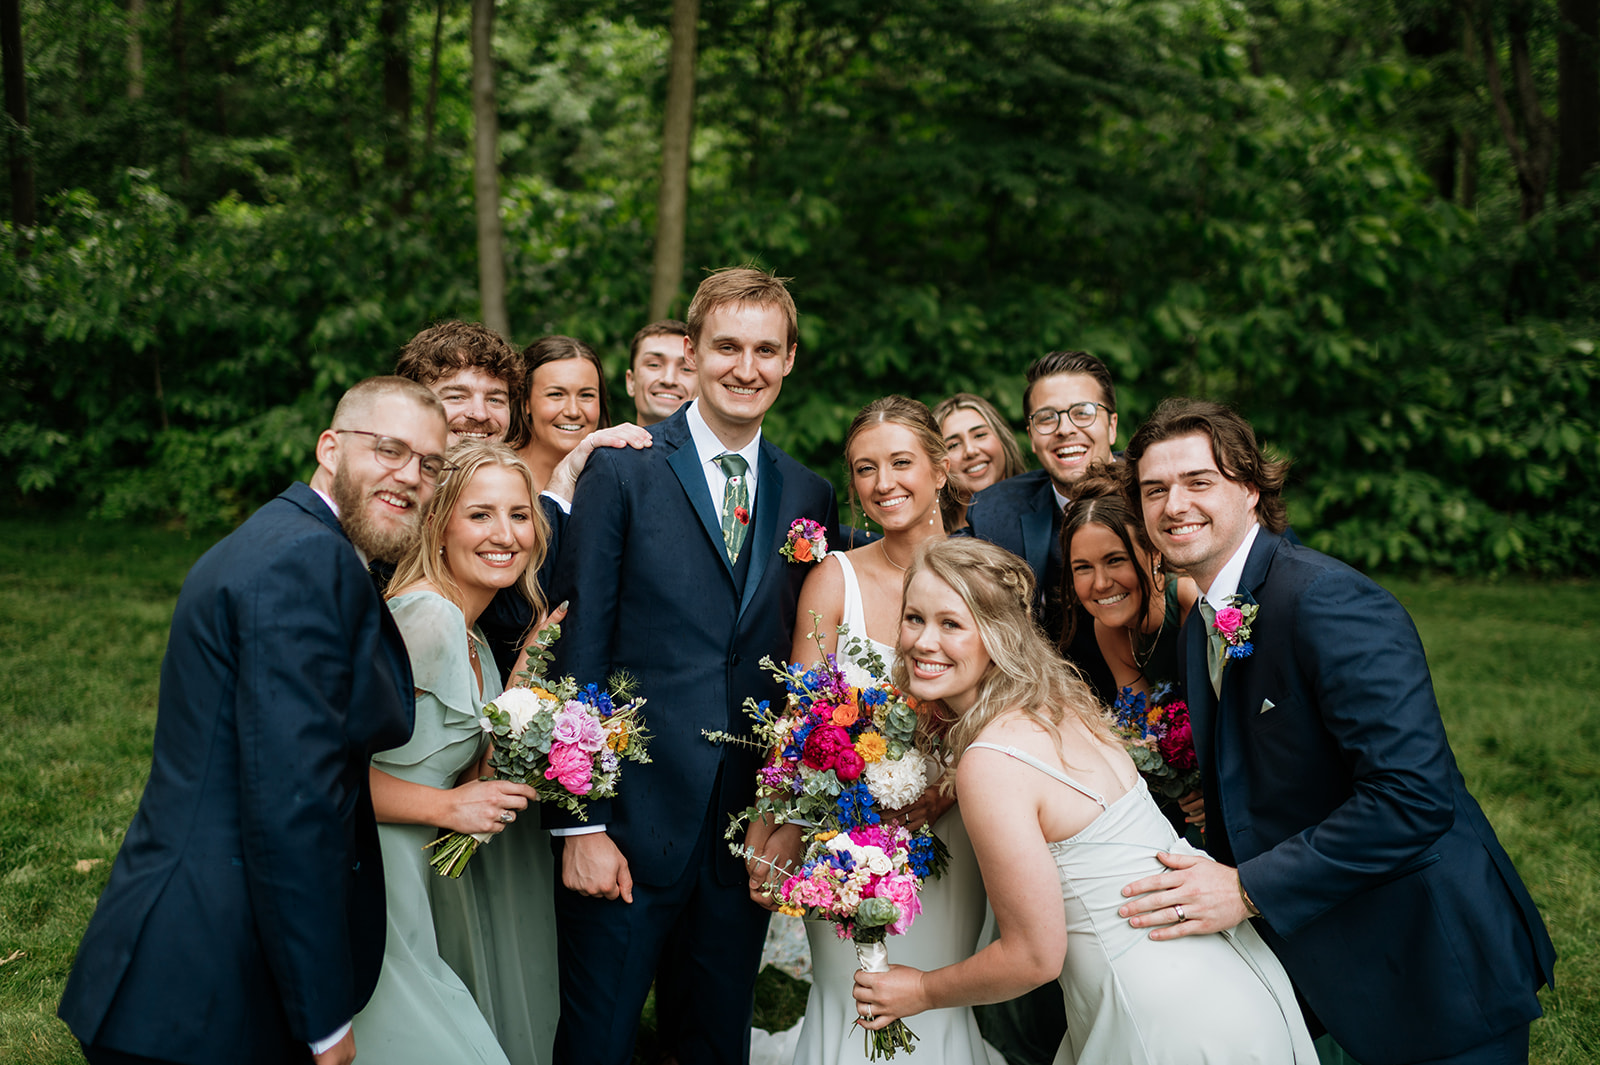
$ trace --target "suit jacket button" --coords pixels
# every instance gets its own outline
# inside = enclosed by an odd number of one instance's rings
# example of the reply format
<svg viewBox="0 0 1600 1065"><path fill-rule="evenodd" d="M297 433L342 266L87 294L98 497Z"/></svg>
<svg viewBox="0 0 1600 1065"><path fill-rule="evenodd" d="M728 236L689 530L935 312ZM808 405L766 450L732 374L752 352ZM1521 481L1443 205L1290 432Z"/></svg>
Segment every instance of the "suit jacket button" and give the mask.
<svg viewBox="0 0 1600 1065"><path fill-rule="evenodd" d="M740 654L734 653L730 658L731 665L736 667L740 665L742 658Z"/></svg>

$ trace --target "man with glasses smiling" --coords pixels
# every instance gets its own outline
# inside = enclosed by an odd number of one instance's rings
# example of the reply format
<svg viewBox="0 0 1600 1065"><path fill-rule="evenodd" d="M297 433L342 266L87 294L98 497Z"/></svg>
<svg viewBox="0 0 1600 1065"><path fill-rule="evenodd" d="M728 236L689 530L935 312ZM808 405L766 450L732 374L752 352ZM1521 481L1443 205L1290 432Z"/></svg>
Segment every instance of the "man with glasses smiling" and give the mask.
<svg viewBox="0 0 1600 1065"><path fill-rule="evenodd" d="M393 561L415 544L425 508L446 468L446 414L429 389L397 376L364 380L346 393L316 445L312 482L293 484L205 554L186 577L173 616L161 676L153 761L145 791L83 940L59 1010L94 1065L159 1062L349 1062L356 1052L349 1022L376 986L385 944L385 894L367 767L373 753L406 743L413 724L413 680L402 637L367 573L368 560Z"/></svg>
<svg viewBox="0 0 1600 1065"><path fill-rule="evenodd" d="M1030 446L1043 467L993 485L976 495L967 515L974 535L995 543L1028 561L1039 582L1038 619L1051 639L1059 641L1064 625L1061 595L1063 568L1059 538L1063 514L1073 486L1095 462L1113 462L1112 445L1116 436L1115 389L1108 369L1098 357L1083 351L1055 351L1038 359L1027 369L1024 408ZM1094 638L1092 620L1083 612L1068 657L1084 671L1097 694L1108 703L1115 697L1115 685Z"/></svg>

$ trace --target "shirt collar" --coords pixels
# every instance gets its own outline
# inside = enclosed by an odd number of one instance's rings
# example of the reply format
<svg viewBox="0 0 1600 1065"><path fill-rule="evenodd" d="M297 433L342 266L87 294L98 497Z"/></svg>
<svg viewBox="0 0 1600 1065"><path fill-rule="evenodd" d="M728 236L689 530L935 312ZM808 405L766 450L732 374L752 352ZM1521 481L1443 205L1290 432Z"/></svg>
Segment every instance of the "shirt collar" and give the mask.
<svg viewBox="0 0 1600 1065"><path fill-rule="evenodd" d="M690 404L686 419L700 464L706 465L729 450L718 438L700 412L698 398ZM755 474L762 436L759 430L747 445L735 452L746 460L750 473Z"/></svg>
<svg viewBox="0 0 1600 1065"><path fill-rule="evenodd" d="M1057 510L1064 512L1068 507L1070 503L1070 499L1060 491L1052 480L1051 487Z"/></svg>
<svg viewBox="0 0 1600 1065"><path fill-rule="evenodd" d="M1236 593L1251 549L1260 530L1260 523L1253 523L1237 549L1220 571L1203 598L1215 608L1219 610L1228 605L1227 600Z"/></svg>
<svg viewBox="0 0 1600 1065"><path fill-rule="evenodd" d="M313 487L312 489L326 504L337 520L340 514L338 505L329 494L320 489ZM370 560L365 552L352 541L352 545L355 549L364 567L370 565Z"/></svg>

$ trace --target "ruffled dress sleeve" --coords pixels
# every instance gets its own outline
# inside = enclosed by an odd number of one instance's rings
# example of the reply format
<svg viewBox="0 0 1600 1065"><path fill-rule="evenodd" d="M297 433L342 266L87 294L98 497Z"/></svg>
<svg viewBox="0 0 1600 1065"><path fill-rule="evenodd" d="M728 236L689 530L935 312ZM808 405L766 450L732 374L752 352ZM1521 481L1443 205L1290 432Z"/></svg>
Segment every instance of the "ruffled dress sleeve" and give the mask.
<svg viewBox="0 0 1600 1065"><path fill-rule="evenodd" d="M456 775L477 757L486 738L478 724L483 704L469 656L464 616L452 602L431 591L414 591L388 601L407 648L417 692L415 723L412 736L406 745L374 755L373 763L381 768L411 767L414 771L394 774L435 787L451 786ZM493 689L498 680L491 654L480 633L474 632L471 637L477 643L480 662L484 664L486 683Z"/></svg>

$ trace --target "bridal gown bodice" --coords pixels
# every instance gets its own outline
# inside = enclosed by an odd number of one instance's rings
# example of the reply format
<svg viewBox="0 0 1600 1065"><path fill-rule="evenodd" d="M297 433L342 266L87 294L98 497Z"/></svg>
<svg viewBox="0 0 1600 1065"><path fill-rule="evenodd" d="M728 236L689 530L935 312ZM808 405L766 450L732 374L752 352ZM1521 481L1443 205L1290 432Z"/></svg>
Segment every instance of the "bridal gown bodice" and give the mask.
<svg viewBox="0 0 1600 1065"><path fill-rule="evenodd" d="M1248 922L1224 932L1157 941L1119 915L1124 885L1164 871L1156 852L1203 855L1179 838L1152 799L1141 777L1125 795L1108 804L1097 794L1023 751L978 741L970 747L992 749L1018 759L1100 803L1105 811L1077 835L1048 844L1058 872L1069 942L1060 978L1069 1026L1055 1065L1202 1065L1206 1064L1315 1065L1316 1057L1290 983L1279 962Z"/></svg>
<svg viewBox="0 0 1600 1065"><path fill-rule="evenodd" d="M941 877L923 885L920 895L924 910L906 934L887 939L890 962L929 970L958 962L974 953L985 915L985 896L977 862L958 807L954 807L933 826L952 854L949 866ZM794 1060L795 1065L853 1065L867 1062L863 1031L853 1026L858 1011L853 997L854 973L858 965L852 941L839 939L828 921L806 921L806 930L812 954L813 983ZM929 1011L907 1021L917 1036L915 1060L924 1065L986 1065L991 1062L970 1007ZM860 584L848 560L842 553L835 556L843 568L846 592L842 620L850 635L841 639L837 662L853 685L871 681L871 674L844 650L850 636L868 640ZM887 667L894 663L894 647L869 640Z"/></svg>

